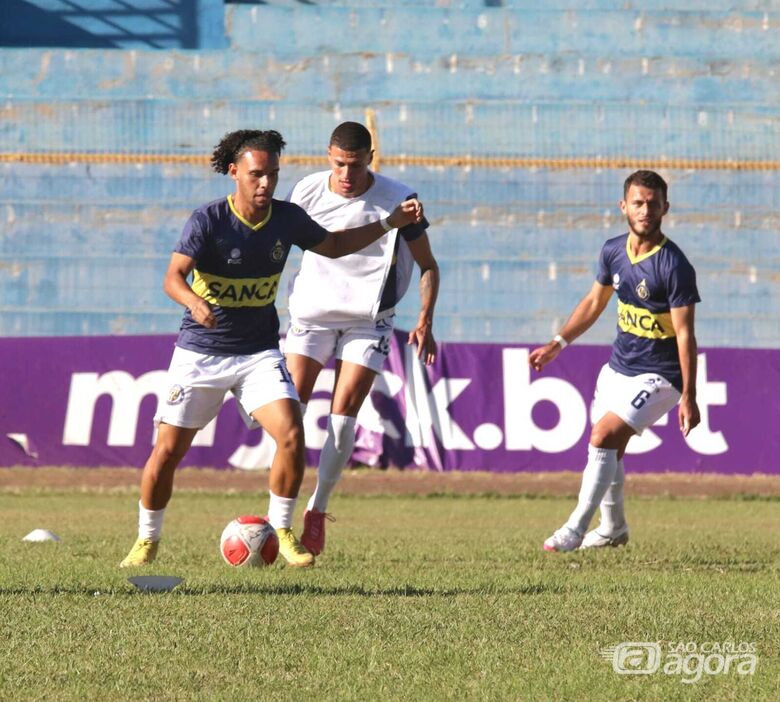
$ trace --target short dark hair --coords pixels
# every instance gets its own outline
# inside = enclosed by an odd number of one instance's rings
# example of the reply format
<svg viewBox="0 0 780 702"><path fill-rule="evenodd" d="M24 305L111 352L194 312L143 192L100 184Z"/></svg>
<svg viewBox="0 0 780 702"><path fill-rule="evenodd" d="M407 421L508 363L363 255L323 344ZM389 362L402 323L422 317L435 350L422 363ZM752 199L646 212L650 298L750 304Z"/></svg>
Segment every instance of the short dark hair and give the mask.
<svg viewBox="0 0 780 702"><path fill-rule="evenodd" d="M371 150L372 146L372 140L371 135L367 128L360 123L347 121L341 124L332 132L330 139L329 145L337 147L347 152L355 152L364 149Z"/></svg>
<svg viewBox="0 0 780 702"><path fill-rule="evenodd" d="M664 200L667 200L667 184L665 180L654 171L646 170L638 170L627 177L624 183L624 200L630 187L634 185L645 187L656 191L660 190L663 194Z"/></svg>
<svg viewBox="0 0 780 702"><path fill-rule="evenodd" d="M210 161L212 169L218 173L227 174L230 163L236 163L246 151L255 150L273 153L279 156L286 144L281 134L274 130L238 130L225 134L215 148Z"/></svg>

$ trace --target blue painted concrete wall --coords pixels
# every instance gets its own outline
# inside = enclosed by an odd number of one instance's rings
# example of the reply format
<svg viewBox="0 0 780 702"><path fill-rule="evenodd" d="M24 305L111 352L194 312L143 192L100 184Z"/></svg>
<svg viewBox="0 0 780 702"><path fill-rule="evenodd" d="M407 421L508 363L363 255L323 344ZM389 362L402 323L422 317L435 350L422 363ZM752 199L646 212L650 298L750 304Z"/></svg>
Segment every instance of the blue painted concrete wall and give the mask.
<svg viewBox="0 0 780 702"><path fill-rule="evenodd" d="M484 8L480 11L468 11L437 7L334 7L330 5L281 7L232 5L228 7L226 20L231 46L256 51L261 37L266 49L281 57L297 57L320 54L401 52L422 59L453 53L474 56L496 56L520 53L568 52L601 56L653 56L663 47L663 54L680 55L696 54L702 58L727 55L732 61L759 55L777 57L780 48L769 25L772 19L768 12L743 10L736 12L722 10L584 9L577 7L564 11L553 9ZM716 32L718 41L711 41Z"/></svg>
<svg viewBox="0 0 780 702"><path fill-rule="evenodd" d="M18 48L0 48L0 154L109 153L129 158L115 163L0 163L0 264L6 284L0 307L0 335L30 335L173 332L181 312L159 289L169 253L191 208L230 191L230 181L210 173L204 165L132 163L131 154L207 155L224 132L241 127L277 128L287 137L289 155L323 155L330 130L343 119L363 119L366 106L375 109L383 155L430 156L430 164L382 169L412 185L423 195L432 225L430 235L444 274L436 329L441 340L543 341L590 286L600 242L624 230L617 206L627 168L444 167L441 157L671 159L780 162L779 8L762 0L691 2L683 13L671 1L550 3L543 12L531 1L427 0L419 3L354 0L308 5L281 1L268 4L231 4L222 9L230 48L209 50ZM780 171L690 168L661 168L670 183L672 209L664 228L696 264L704 303L697 314L700 344L780 347L780 256L776 242L780 215ZM297 178L318 167L285 165L278 193L285 194ZM609 342L615 321L607 315L587 337L593 342ZM399 325L410 325L417 311L414 284L403 305Z"/></svg>
<svg viewBox="0 0 780 702"><path fill-rule="evenodd" d="M300 59L284 59L267 51L198 52L19 50L0 51L3 95L65 99L161 99L264 100L301 103L380 104L414 101L508 100L603 103L679 106L729 102L759 108L778 104L778 57L761 54L738 61L726 58L708 59L694 55L594 56L574 52L558 54L551 48L547 52L489 56L453 53L423 60L403 53L323 54Z"/></svg>
<svg viewBox="0 0 780 702"><path fill-rule="evenodd" d="M433 157L570 158L625 157L649 159L691 158L748 161L765 159L771 155L767 148L780 142L780 122L769 107L750 109L738 104L674 107L659 105L560 103L533 103L493 100L474 104L459 102L444 103L414 102L374 106L379 124L382 153L388 156L402 154ZM273 101L147 100L26 100L11 98L0 104L0 151L129 153L206 154L224 132L245 124L272 125L289 137L290 153L320 155L331 130L347 112L363 120L364 112L358 105L318 106Z"/></svg>
<svg viewBox="0 0 780 702"><path fill-rule="evenodd" d="M225 195L231 188L228 180L194 167L116 166L27 167L23 173L7 164L0 171L8 203L4 205L0 255L5 273L4 298L0 306L3 335L165 332L175 330L181 312L160 293L161 280L172 246L193 204ZM442 339L526 341L544 339L592 283L596 254L603 240L622 231L617 206L624 171L605 170L583 181L582 173L516 170L505 173L499 193L495 174L481 170L457 170L444 180L436 170L416 168L384 171L416 185L425 196L432 226L430 236L444 275L437 323ZM777 199L765 201L760 194L779 189L777 173L724 175L710 172L670 173L672 209L665 228L669 237L681 244L697 267L703 303L696 318L702 345L777 346L777 311L780 307L780 257L776 243ZM285 167L279 190L284 193L307 169ZM402 307L401 324L411 324L416 313L414 287ZM615 323L609 314L590 337L608 341Z"/></svg>

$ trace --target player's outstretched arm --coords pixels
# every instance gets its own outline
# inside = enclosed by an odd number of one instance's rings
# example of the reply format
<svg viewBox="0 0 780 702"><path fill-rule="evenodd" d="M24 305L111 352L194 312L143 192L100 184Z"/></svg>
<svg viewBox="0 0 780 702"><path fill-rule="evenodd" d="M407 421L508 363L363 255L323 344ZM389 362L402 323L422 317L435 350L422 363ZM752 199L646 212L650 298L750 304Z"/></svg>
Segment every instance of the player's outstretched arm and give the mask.
<svg viewBox="0 0 780 702"><path fill-rule="evenodd" d="M187 282L187 278L195 266L195 260L188 256L178 253L173 253L170 260L164 279L163 288L166 294L176 302L188 308L196 322L207 328L214 328L217 324L217 320L209 303L195 293Z"/></svg>
<svg viewBox="0 0 780 702"><path fill-rule="evenodd" d="M605 286L595 281L590 291L578 304L557 336L561 337L562 341L555 339L542 346L533 350L529 356L529 363L537 372L556 358L564 346L572 342L592 326L604 310L614 290L611 286Z"/></svg>
<svg viewBox="0 0 780 702"><path fill-rule="evenodd" d="M682 375L682 394L679 406L678 413L680 430L685 436L700 423L700 412L696 399L697 347L694 330L694 315L695 305L691 305L670 309L672 324L675 332Z"/></svg>
<svg viewBox="0 0 780 702"><path fill-rule="evenodd" d="M414 259L421 269L421 275L419 287L421 307L415 328L409 333L407 345L417 345L417 358L422 358L427 366L435 362L437 347L432 331L434 308L438 295L440 276L438 264L432 252L427 234L423 233L420 237L408 243L409 249Z"/></svg>
<svg viewBox="0 0 780 702"><path fill-rule="evenodd" d="M327 237L318 245L310 250L318 254L331 258L338 258L359 251L380 238L388 231L421 221L423 217L423 205L416 199L409 199L397 206L390 215L383 220L378 220L370 224L351 229L329 232Z"/></svg>

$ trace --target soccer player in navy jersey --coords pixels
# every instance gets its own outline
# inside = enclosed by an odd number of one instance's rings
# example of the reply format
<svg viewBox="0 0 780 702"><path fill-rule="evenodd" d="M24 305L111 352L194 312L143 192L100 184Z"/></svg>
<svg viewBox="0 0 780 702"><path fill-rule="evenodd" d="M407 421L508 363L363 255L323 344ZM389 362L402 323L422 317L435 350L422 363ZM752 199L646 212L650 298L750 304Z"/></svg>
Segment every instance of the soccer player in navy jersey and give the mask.
<svg viewBox="0 0 780 702"><path fill-rule="evenodd" d="M274 303L281 274L292 244L333 259L358 251L384 235L387 230L421 221L422 205L414 198L401 203L387 216L355 228L328 232L297 205L273 198L279 175L280 154L286 143L277 131L240 130L225 135L214 151L210 163L216 172L229 175L235 183L235 193L194 210L171 257L163 287L168 296L186 308L169 369L167 397L159 402L155 420L158 430L156 442L142 474L138 538L121 567L143 566L156 558L165 509L171 497L175 469L188 450L196 434L218 414L227 391L233 392L247 426L262 426L276 442L277 448L269 476L270 498L268 517L279 538L281 555L292 566L312 566L315 557L301 545L291 528L292 515L304 471L304 441L299 399L279 348L279 322Z"/></svg>
<svg viewBox="0 0 780 702"><path fill-rule="evenodd" d="M530 352L529 363L538 372L595 322L616 290L618 298L617 335L609 362L600 371L594 401L594 414L599 418L593 426L577 506L566 523L543 543L546 551L570 551L574 549L624 545L628 540L628 527L624 512L624 475L623 456L630 438L643 432L678 404L679 428L685 437L701 421L696 399L696 370L697 348L694 330L694 305L700 301L694 269L678 246L668 239L661 230L662 219L669 210L666 182L655 172L642 170L629 175L624 184L624 197L619 205L628 222L628 233L607 241L602 248L596 280L590 292L581 300L559 333L547 344ZM599 527L585 534L598 507L602 515Z"/></svg>

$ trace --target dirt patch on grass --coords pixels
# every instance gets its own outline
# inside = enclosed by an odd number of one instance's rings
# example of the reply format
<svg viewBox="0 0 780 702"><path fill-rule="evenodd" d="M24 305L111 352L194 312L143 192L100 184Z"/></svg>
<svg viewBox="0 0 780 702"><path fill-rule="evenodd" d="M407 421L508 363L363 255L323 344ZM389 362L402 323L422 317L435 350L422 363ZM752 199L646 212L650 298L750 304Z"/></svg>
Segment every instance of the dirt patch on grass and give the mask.
<svg viewBox="0 0 780 702"><path fill-rule="evenodd" d="M337 490L345 495L398 494L430 495L436 493L575 496L579 490L580 474L572 472L496 474L485 472L453 472L441 473L418 470L404 470L350 469L345 472ZM626 477L628 493L635 496L722 497L741 494L765 497L780 496L780 475L727 476L708 474L630 474ZM141 471L135 468L0 468L0 490L15 490L29 487L79 490L128 488L135 489L139 486ZM219 491L258 491L267 489L267 472L192 468L181 468L176 475L176 489ZM313 490L316 479L316 470L307 469L301 493L308 495Z"/></svg>

